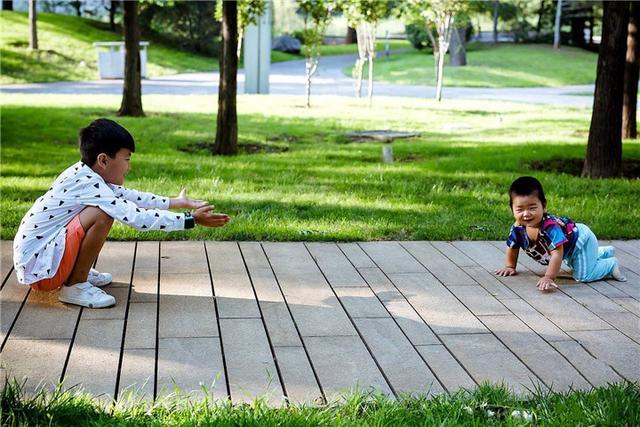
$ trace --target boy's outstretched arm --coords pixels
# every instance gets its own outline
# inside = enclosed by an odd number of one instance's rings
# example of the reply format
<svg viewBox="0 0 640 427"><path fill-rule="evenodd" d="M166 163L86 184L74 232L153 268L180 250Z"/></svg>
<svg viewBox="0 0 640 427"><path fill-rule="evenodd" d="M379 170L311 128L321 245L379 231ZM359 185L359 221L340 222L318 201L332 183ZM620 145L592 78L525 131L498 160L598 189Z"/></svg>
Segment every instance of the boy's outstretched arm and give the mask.
<svg viewBox="0 0 640 427"><path fill-rule="evenodd" d="M178 196L170 199L169 209L179 208L190 209L197 209L204 206L208 206L208 202L203 200L193 200L187 197L186 188L183 188Z"/></svg>
<svg viewBox="0 0 640 427"><path fill-rule="evenodd" d="M220 213L214 213L210 212L214 209L214 206L208 204L198 208L193 212L193 216L195 223L201 226L210 227L221 227L225 225L229 222L230 218L228 215Z"/></svg>
<svg viewBox="0 0 640 427"><path fill-rule="evenodd" d="M537 288L541 291L551 291L557 289L558 287L555 282L555 280L560 270L563 258L563 246L561 245L555 249L551 253L551 258L548 265L544 276L539 280L537 284Z"/></svg>
<svg viewBox="0 0 640 427"><path fill-rule="evenodd" d="M512 248L508 247L506 251L506 256L505 267L495 271L495 274L499 276L511 276L516 274L516 269L519 250L518 248Z"/></svg>

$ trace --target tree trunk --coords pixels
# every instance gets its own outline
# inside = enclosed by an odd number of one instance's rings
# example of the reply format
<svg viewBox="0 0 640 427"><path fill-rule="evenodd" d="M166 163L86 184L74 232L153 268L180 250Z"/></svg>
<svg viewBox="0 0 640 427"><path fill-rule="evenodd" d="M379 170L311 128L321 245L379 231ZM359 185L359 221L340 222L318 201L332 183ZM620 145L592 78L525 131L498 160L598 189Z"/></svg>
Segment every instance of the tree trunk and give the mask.
<svg viewBox="0 0 640 427"><path fill-rule="evenodd" d="M311 107L310 103L311 91L311 80L317 69L318 63L318 59L311 58L307 58L305 64L306 76L305 83L306 103L306 107L309 108Z"/></svg>
<svg viewBox="0 0 640 427"><path fill-rule="evenodd" d="M238 153L238 138L236 100L238 59L237 52L238 40L237 5L236 1L223 1L222 32L222 43L220 57L220 73L216 137L215 142L211 150L213 155L234 155Z"/></svg>
<svg viewBox="0 0 640 427"><path fill-rule="evenodd" d="M538 16L536 28L536 33L539 38L541 30L543 15L544 17L545 7L545 0L541 0L540 5L539 11L538 12Z"/></svg>
<svg viewBox="0 0 640 427"><path fill-rule="evenodd" d="M29 25L30 31L29 48L32 50L38 50L37 27L37 9L36 0L28 0L28 7Z"/></svg>
<svg viewBox="0 0 640 427"><path fill-rule="evenodd" d="M13 10L13 0L2 0L2 10L6 10L11 11Z"/></svg>
<svg viewBox="0 0 640 427"><path fill-rule="evenodd" d="M637 101L638 81L640 73L640 35L638 26L640 25L640 5L636 2L631 2L627 39L626 62L625 66L623 100L622 127L622 138L626 139L633 138L637 138L636 114L637 106Z"/></svg>
<svg viewBox="0 0 640 427"><path fill-rule="evenodd" d="M115 31L115 16L117 9L117 8L119 1L117 0L110 0L109 19L109 23L110 29L111 31Z"/></svg>
<svg viewBox="0 0 640 427"><path fill-rule="evenodd" d="M451 38L450 49L450 58L449 56L451 66L466 66L466 55L465 40L466 28L454 28L453 33Z"/></svg>
<svg viewBox="0 0 640 427"><path fill-rule="evenodd" d="M585 46L584 34L585 24L585 19L580 17L571 19L571 41L573 45L581 48Z"/></svg>
<svg viewBox="0 0 640 427"><path fill-rule="evenodd" d="M446 51L443 53L439 51L438 60L437 78L436 93L436 97L435 95L437 101L441 101L442 96L443 78L444 70L444 66Z"/></svg>
<svg viewBox="0 0 640 427"><path fill-rule="evenodd" d="M347 32L345 38L345 44L353 44L357 42L357 36L356 29L352 27L347 27Z"/></svg>
<svg viewBox="0 0 640 427"><path fill-rule="evenodd" d="M374 54L370 52L368 56L369 65L368 68L368 102L370 108L372 106L373 86L373 82L374 60Z"/></svg>
<svg viewBox="0 0 640 427"><path fill-rule="evenodd" d="M140 34L138 22L138 1L125 1L123 4L123 21L125 44L125 68L122 103L118 114L121 116L144 116L141 98L141 69L139 49L140 38Z"/></svg>
<svg viewBox="0 0 640 427"><path fill-rule="evenodd" d="M598 59L594 103L585 162L582 173L583 176L595 178L618 177L622 172L622 143L621 138L622 116L622 105L624 78L627 28L629 23L629 3L625 1L604 1L603 6L603 26L601 44Z"/></svg>
<svg viewBox="0 0 640 427"><path fill-rule="evenodd" d="M493 43L496 44L498 43L498 24L499 4L499 0L495 0L494 2L493 23Z"/></svg>
<svg viewBox="0 0 640 427"><path fill-rule="evenodd" d="M555 20L554 31L554 43L553 47L557 50L560 46L560 34L561 18L562 6L563 0L558 0L557 4Z"/></svg>

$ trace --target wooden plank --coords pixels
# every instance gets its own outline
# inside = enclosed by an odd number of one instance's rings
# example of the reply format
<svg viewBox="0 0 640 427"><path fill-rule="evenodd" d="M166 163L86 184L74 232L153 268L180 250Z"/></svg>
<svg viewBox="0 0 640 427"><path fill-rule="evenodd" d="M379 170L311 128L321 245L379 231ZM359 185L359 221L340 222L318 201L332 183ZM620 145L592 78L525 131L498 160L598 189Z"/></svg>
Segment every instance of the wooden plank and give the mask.
<svg viewBox="0 0 640 427"><path fill-rule="evenodd" d="M459 267L468 267L477 265L475 261L466 255L452 244L452 242L444 241L432 241L431 244Z"/></svg>
<svg viewBox="0 0 640 427"><path fill-rule="evenodd" d="M240 247L250 275L270 340L273 346L301 346L301 341L279 286L260 244L253 242L241 242Z"/></svg>
<svg viewBox="0 0 640 427"><path fill-rule="evenodd" d="M429 243L430 242L404 242L400 244L410 253L436 277L446 286L467 285L475 285L476 281L468 275L459 267Z"/></svg>
<svg viewBox="0 0 640 427"><path fill-rule="evenodd" d="M2 363L9 378L14 378L20 382L26 380L23 391L28 395L33 395L41 381L46 388L53 389L57 385L60 379L70 344L70 339L17 339L10 337L1 354Z"/></svg>
<svg viewBox="0 0 640 427"><path fill-rule="evenodd" d="M192 338L163 338L159 339L158 361L157 396L161 397L174 393L176 386L182 396L188 394L197 399L203 399L205 395L203 387L216 399L225 399L228 395L222 359L221 347L219 338L210 337Z"/></svg>
<svg viewBox="0 0 640 427"><path fill-rule="evenodd" d="M632 241L615 240L610 243L618 250L621 250L637 258L640 263L640 246L632 244Z"/></svg>
<svg viewBox="0 0 640 427"><path fill-rule="evenodd" d="M346 287L367 287L367 284L349 260L335 243L306 243L307 248L330 284L333 288Z"/></svg>
<svg viewBox="0 0 640 427"><path fill-rule="evenodd" d="M93 320L81 318L79 323L64 379L65 387L69 388L79 384L79 389L95 395L102 395L101 399L108 401L114 398L122 338L123 326L122 320L116 319L105 319Z"/></svg>
<svg viewBox="0 0 640 427"><path fill-rule="evenodd" d="M420 316L408 302L404 299L400 301L385 301L384 305L403 331L407 336L413 345L420 345L439 344L440 342L436 336L428 326L424 322Z"/></svg>
<svg viewBox="0 0 640 427"><path fill-rule="evenodd" d="M29 286L19 284L15 272L12 272L5 285L0 292L0 317L1 321L0 328L0 343L1 341L3 346L8 336L10 329L14 322L23 303L26 299L31 290Z"/></svg>
<svg viewBox="0 0 640 427"><path fill-rule="evenodd" d="M123 350L122 364L120 372L120 376L118 394L118 401L126 401L129 396L136 399L152 400L154 391L155 365L155 348L143 348L139 349L133 348L128 348Z"/></svg>
<svg viewBox="0 0 640 427"><path fill-rule="evenodd" d="M359 272L380 300L384 302L389 301L397 301L404 300L403 295L399 292L395 286L379 268L360 268Z"/></svg>
<svg viewBox="0 0 640 427"><path fill-rule="evenodd" d="M486 291L485 289L478 285L471 286L452 286L448 289L476 316L510 314L509 310L497 299Z"/></svg>
<svg viewBox="0 0 640 427"><path fill-rule="evenodd" d="M640 346L617 330L607 330L605 331L574 331L569 333L574 338L594 356L600 360L614 368L616 372L625 378L630 381L640 381Z"/></svg>
<svg viewBox="0 0 640 427"><path fill-rule="evenodd" d="M447 347L463 365L477 383L488 382L495 383L504 381L511 389L518 393L525 393L532 385L532 380L537 384L535 375L492 335L488 334L471 334L445 335L441 337Z"/></svg>
<svg viewBox="0 0 640 427"><path fill-rule="evenodd" d="M629 312L604 312L599 314L602 318L615 328L637 343L640 343L640 318L634 314Z"/></svg>
<svg viewBox="0 0 640 427"><path fill-rule="evenodd" d="M201 384L207 387L214 387L212 391L215 396L222 397L227 395L218 326L205 248L203 242L161 242L160 285L158 332L159 338L158 345L157 396L163 396L174 391L174 383L182 393L194 393L199 399L204 397Z"/></svg>
<svg viewBox="0 0 640 427"><path fill-rule="evenodd" d="M12 331L11 336L17 339L71 339L78 320L78 314L80 310L78 306L62 304L58 299L58 291L45 292L31 291L19 317L16 322ZM1 311L5 310L4 301Z"/></svg>
<svg viewBox="0 0 640 427"><path fill-rule="evenodd" d="M104 290L112 288L121 287L129 288L131 280L131 273L132 263L134 259L135 247L135 242L120 242L106 241L100 253L95 268L101 272L111 273L114 281Z"/></svg>
<svg viewBox="0 0 640 427"><path fill-rule="evenodd" d="M521 320L542 337L549 342L570 340L571 339L568 335L530 305L525 301L521 299L507 299L502 301L509 309L513 313Z"/></svg>
<svg viewBox="0 0 640 427"><path fill-rule="evenodd" d="M307 403L312 402L321 403L322 393L316 380L309 360L302 346L294 346L290 347L274 347L274 350L283 381L287 394L288 400L294 403Z"/></svg>
<svg viewBox="0 0 640 427"><path fill-rule="evenodd" d="M473 267L461 267L468 275L472 277L485 289L492 295L500 299L501 300L507 298L520 298L514 292L497 279L495 275L478 266Z"/></svg>
<svg viewBox="0 0 640 427"><path fill-rule="evenodd" d="M477 264L481 265L487 271L492 272L504 266L505 256L505 252L499 250L494 246L488 242L455 241L457 242L452 242L452 245Z"/></svg>
<svg viewBox="0 0 640 427"><path fill-rule="evenodd" d="M640 275L633 272L622 267L622 271L628 280L625 282L621 282L613 280L607 280L607 283L627 295L636 299L640 301Z"/></svg>
<svg viewBox="0 0 640 427"><path fill-rule="evenodd" d="M580 284L580 285L562 287L563 292L571 297L580 304L597 314L611 312L625 312L625 309L600 293L591 287Z"/></svg>
<svg viewBox="0 0 640 427"><path fill-rule="evenodd" d="M357 243L338 243L338 246L344 254L350 261L354 267L358 269L365 268L376 268L375 264Z"/></svg>
<svg viewBox="0 0 640 427"><path fill-rule="evenodd" d="M234 402L240 402L249 403L254 401L256 396L268 396L269 402L278 405L283 403L283 392L274 360L269 345L264 327L260 319L237 319L220 319L220 325L226 360L229 385L231 397Z"/></svg>
<svg viewBox="0 0 640 427"><path fill-rule="evenodd" d="M433 330L437 334L466 333L484 333L486 329L471 312L454 297L445 286L428 273L414 273L412 274L392 274L390 278L415 309Z"/></svg>
<svg viewBox="0 0 640 427"><path fill-rule="evenodd" d="M420 273L428 271L418 262L397 242L366 242L360 244L361 247L377 265L383 271L387 274L406 273Z"/></svg>
<svg viewBox="0 0 640 427"><path fill-rule="evenodd" d="M640 301L630 297L628 298L613 298L613 302L614 301L623 307L630 312L635 314L635 315L640 317Z"/></svg>
<svg viewBox="0 0 640 427"><path fill-rule="evenodd" d="M482 320L489 329L541 379L550 389L566 391L571 388L589 389L591 386L566 359L560 356L557 351L535 333L519 319L512 315L505 316L483 316Z"/></svg>
<svg viewBox="0 0 640 427"><path fill-rule="evenodd" d="M363 318L354 320L356 325L373 356L376 360L396 393L407 393L415 395L429 393L440 393L445 391L432 372L396 324L391 318Z"/></svg>
<svg viewBox="0 0 640 427"><path fill-rule="evenodd" d="M604 386L610 383L614 383L622 381L621 377L613 371L610 366L594 357L590 354L579 344L575 341L564 341L552 342L551 345L570 361L594 387Z"/></svg>
<svg viewBox="0 0 640 427"><path fill-rule="evenodd" d="M252 285L247 272L237 242L206 242L207 250L216 296L219 318L259 318L260 314Z"/></svg>
<svg viewBox="0 0 640 427"><path fill-rule="evenodd" d="M467 389L472 389L477 385L464 369L444 346L440 344L434 345L424 345L416 347L431 369L449 393L453 393L462 388Z"/></svg>
<svg viewBox="0 0 640 427"><path fill-rule="evenodd" d="M357 335L355 330L327 282L308 252L302 243L264 243L263 245L299 330L302 337L314 336Z"/></svg>
<svg viewBox="0 0 640 427"><path fill-rule="evenodd" d="M0 243L0 284L4 283L13 267L13 242L9 240L2 240Z"/></svg>
<svg viewBox="0 0 640 427"><path fill-rule="evenodd" d="M390 317L388 312L370 288L343 288L335 288L336 294L342 303L345 309L351 318L359 318Z"/></svg>
<svg viewBox="0 0 640 427"><path fill-rule="evenodd" d="M359 336L326 336L324 337L305 337L304 340L312 362L316 370L321 385L328 400L332 400L347 392L352 391L356 386L361 390L367 390L371 387L391 396L392 391L361 340Z"/></svg>

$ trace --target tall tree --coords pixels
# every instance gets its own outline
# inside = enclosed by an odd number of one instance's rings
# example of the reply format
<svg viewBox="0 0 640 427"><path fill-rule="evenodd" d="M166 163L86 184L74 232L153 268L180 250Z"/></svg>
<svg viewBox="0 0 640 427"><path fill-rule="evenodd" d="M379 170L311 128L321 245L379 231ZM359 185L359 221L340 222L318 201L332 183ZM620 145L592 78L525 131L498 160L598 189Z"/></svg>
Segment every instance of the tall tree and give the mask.
<svg viewBox="0 0 640 427"><path fill-rule="evenodd" d="M622 120L622 138L637 138L636 114L637 108L637 101L638 81L640 72L640 34L639 30L640 22L640 5L636 2L631 2L627 40L626 61L624 77L623 107Z"/></svg>
<svg viewBox="0 0 640 427"><path fill-rule="evenodd" d="M376 31L378 22L389 15L394 6L393 2L386 0L348 0L340 2L342 9L347 19L349 26L356 28L359 57L356 61L355 67L356 81L356 96L360 97L362 82L362 76L364 64L368 62L369 77L368 82L368 95L369 105L372 106L373 86L373 71L375 55L376 41Z"/></svg>
<svg viewBox="0 0 640 427"><path fill-rule="evenodd" d="M304 18L303 41L303 52L306 59L305 63L306 77L305 83L306 103L306 107L310 109L311 84L311 80L317 69L320 55L320 48L334 5L331 0L297 0L298 7Z"/></svg>
<svg viewBox="0 0 640 427"><path fill-rule="evenodd" d="M560 46L560 36L561 22L562 6L563 0L558 0L556 10L554 30L554 42L553 47L557 50Z"/></svg>
<svg viewBox="0 0 640 427"><path fill-rule="evenodd" d="M28 3L29 28L30 29L29 48L32 50L38 50L37 25L37 7L36 0L29 0Z"/></svg>
<svg viewBox="0 0 640 427"><path fill-rule="evenodd" d="M2 10L6 10L11 11L13 10L13 0L2 0Z"/></svg>
<svg viewBox="0 0 640 427"><path fill-rule="evenodd" d="M622 105L624 78L627 28L629 21L629 1L604 1L603 5L602 36L598 59L594 102L587 149L582 175L588 177L597 178L616 177L622 174L622 143L621 138L622 116Z"/></svg>
<svg viewBox="0 0 640 427"><path fill-rule="evenodd" d="M110 29L111 31L115 31L115 17L119 0L109 0L109 23Z"/></svg>
<svg viewBox="0 0 640 427"><path fill-rule="evenodd" d="M499 2L499 0L494 0L493 3L493 43L496 44L498 43L498 20L500 7Z"/></svg>
<svg viewBox="0 0 640 427"><path fill-rule="evenodd" d="M238 58L237 52L238 42L238 24L237 1L222 1L222 26L221 30L222 42L219 64L220 74L219 82L216 139L211 149L212 154L223 155L233 155L238 153L237 116L236 102L237 90L237 80Z"/></svg>
<svg viewBox="0 0 640 427"><path fill-rule="evenodd" d="M138 1L123 1L123 21L125 44L125 67L123 91L123 95L120 109L118 114L122 116L144 116L141 97L141 74L140 51L139 45L140 41L140 31L138 23Z"/></svg>

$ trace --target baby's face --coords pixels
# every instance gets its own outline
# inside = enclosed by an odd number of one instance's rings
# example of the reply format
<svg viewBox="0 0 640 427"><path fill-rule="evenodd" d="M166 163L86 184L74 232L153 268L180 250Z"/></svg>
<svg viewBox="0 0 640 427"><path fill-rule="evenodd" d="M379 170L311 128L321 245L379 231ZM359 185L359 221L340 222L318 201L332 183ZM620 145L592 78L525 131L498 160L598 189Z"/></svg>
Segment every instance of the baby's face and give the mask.
<svg viewBox="0 0 640 427"><path fill-rule="evenodd" d="M121 148L116 154L114 158L106 157L104 167L101 174L102 178L108 183L119 185L123 184L126 176L131 169L130 160L132 154L129 149Z"/></svg>
<svg viewBox="0 0 640 427"><path fill-rule="evenodd" d="M546 210L539 198L537 194L523 196L521 195L514 195L512 198L512 210L515 220L521 225L535 227L539 226L542 220L542 216Z"/></svg>

